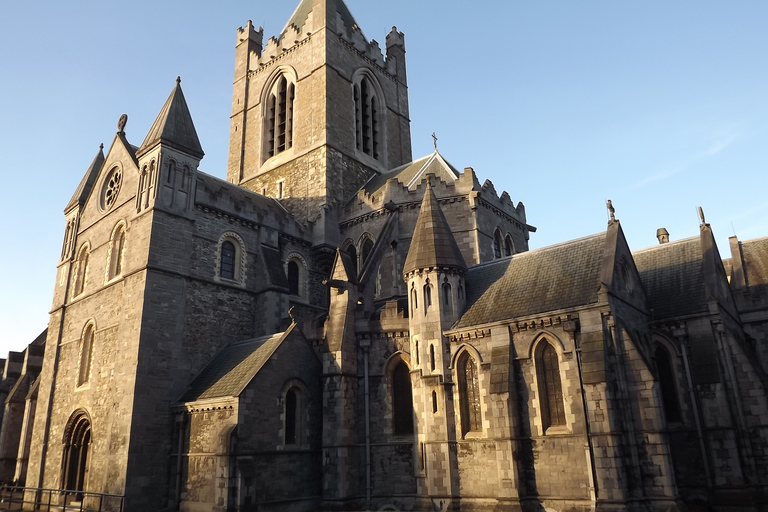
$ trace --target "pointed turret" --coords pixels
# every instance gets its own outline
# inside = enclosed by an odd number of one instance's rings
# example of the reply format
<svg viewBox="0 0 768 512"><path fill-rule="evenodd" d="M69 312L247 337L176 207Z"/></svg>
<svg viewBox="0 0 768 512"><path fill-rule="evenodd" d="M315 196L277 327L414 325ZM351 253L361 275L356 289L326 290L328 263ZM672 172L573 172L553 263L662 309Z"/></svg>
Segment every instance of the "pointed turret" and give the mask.
<svg viewBox="0 0 768 512"><path fill-rule="evenodd" d="M404 274L423 268L448 268L466 270L467 267L454 237L435 195L429 180L428 180L418 219L417 220L412 241L403 269Z"/></svg>
<svg viewBox="0 0 768 512"><path fill-rule="evenodd" d="M190 155L198 159L202 159L204 153L199 140L183 93L180 85L181 79L177 76L176 85L164 105L136 155L140 158L158 144L162 143L176 150Z"/></svg>
<svg viewBox="0 0 768 512"><path fill-rule="evenodd" d="M98 152L85 174L72 197L63 211L66 213L76 206L84 204L95 182L99 172L105 161L105 156L103 150L104 146L101 144Z"/></svg>

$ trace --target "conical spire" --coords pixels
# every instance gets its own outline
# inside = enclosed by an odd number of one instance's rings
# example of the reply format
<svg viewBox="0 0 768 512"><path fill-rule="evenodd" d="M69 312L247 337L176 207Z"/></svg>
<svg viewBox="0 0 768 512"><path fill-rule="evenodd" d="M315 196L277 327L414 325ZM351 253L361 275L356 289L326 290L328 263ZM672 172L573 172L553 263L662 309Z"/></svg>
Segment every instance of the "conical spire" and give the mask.
<svg viewBox="0 0 768 512"><path fill-rule="evenodd" d="M466 264L446 219L440 207L430 182L428 178L424 196L409 250L403 269L404 274L422 268L450 268L466 270Z"/></svg>
<svg viewBox="0 0 768 512"><path fill-rule="evenodd" d="M311 0L301 0L301 1L281 32L280 37L284 34L289 27L294 26L300 33L314 7L312 6L318 2ZM341 16L343 22L347 29L359 29L356 20L343 0L324 0L320 3L327 7L329 3L335 4L336 10Z"/></svg>
<svg viewBox="0 0 768 512"><path fill-rule="evenodd" d="M200 159L204 156L191 116L180 85L181 79L177 77L176 85L164 105L136 155L140 156L156 145L161 142L190 155Z"/></svg>
<svg viewBox="0 0 768 512"><path fill-rule="evenodd" d="M101 144L98 152L85 174L71 199L65 208L64 212L70 211L73 207L83 204L87 198L105 161L105 156L103 150L104 146Z"/></svg>

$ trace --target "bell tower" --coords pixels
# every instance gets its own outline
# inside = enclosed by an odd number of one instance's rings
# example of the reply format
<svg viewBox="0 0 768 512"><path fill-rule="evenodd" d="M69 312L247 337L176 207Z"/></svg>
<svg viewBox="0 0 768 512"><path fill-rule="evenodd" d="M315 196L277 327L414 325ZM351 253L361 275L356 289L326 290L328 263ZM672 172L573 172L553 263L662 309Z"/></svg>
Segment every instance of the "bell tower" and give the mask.
<svg viewBox="0 0 768 512"><path fill-rule="evenodd" d="M302 0L281 32L264 43L262 29L255 29L250 21L237 31L237 38L228 168L228 181L277 199L302 223L317 221L330 206L346 202L372 176L411 161L411 149L404 38L394 27L386 38L385 53L377 42L366 38L343 0Z"/></svg>

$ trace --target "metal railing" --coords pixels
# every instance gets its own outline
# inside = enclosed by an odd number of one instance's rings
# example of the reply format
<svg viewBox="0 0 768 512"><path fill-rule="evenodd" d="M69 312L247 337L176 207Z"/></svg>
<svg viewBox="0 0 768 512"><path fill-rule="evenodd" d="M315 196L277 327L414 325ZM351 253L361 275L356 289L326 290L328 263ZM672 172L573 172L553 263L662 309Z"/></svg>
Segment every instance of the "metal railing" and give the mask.
<svg viewBox="0 0 768 512"><path fill-rule="evenodd" d="M0 511L11 511L22 510L44 512L122 512L124 504L124 495L56 489L21 487L4 485L0 487Z"/></svg>

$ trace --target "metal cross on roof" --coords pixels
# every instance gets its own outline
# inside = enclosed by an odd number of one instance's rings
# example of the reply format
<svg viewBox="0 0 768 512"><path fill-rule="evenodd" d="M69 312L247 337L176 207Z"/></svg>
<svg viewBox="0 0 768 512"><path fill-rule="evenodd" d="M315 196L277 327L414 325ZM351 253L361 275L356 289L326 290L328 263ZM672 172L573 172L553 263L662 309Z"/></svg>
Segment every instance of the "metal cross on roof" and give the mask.
<svg viewBox="0 0 768 512"><path fill-rule="evenodd" d="M432 133L432 139L433 137L435 151L437 151L438 147L438 139L435 132Z"/></svg>

